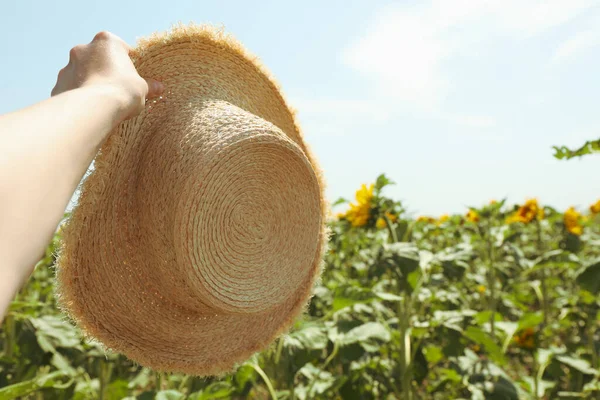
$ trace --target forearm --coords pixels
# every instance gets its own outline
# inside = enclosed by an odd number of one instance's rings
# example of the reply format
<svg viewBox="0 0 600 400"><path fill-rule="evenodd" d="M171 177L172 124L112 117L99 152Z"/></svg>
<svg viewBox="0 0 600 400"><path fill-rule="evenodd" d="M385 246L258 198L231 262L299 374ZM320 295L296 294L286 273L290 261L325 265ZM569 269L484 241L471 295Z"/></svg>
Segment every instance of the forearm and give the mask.
<svg viewBox="0 0 600 400"><path fill-rule="evenodd" d="M111 87L93 86L68 91L26 109L0 117L0 208L0 298L0 314L4 311L12 297L31 272L55 230L74 191L106 135L122 118L124 102Z"/></svg>

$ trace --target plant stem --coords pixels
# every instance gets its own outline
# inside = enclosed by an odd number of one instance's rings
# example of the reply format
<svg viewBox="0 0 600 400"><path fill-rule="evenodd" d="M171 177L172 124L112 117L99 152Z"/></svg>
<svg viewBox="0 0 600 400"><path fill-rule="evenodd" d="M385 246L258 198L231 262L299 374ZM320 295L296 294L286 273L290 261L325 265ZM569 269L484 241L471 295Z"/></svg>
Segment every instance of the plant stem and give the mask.
<svg viewBox="0 0 600 400"><path fill-rule="evenodd" d="M158 372L157 372L155 376L156 380L156 390L161 392L163 384L162 378L162 374Z"/></svg>
<svg viewBox="0 0 600 400"><path fill-rule="evenodd" d="M250 364L261 377L265 383L272 399L277 400L277 395L272 384L270 380L266 374L258 364L253 363L251 364Z"/></svg>
<svg viewBox="0 0 600 400"><path fill-rule="evenodd" d="M403 301L399 302L398 309L398 314L401 340L400 354L401 352L400 366L402 397L403 400L412 400L412 392L411 388L412 382L411 347L409 327L409 323L411 303L410 297L407 293Z"/></svg>
<svg viewBox="0 0 600 400"><path fill-rule="evenodd" d="M548 294L546 282L546 272L544 268L542 268L541 275L541 283L542 301L543 323L543 327L547 326L548 322L548 315L549 311L548 302L547 300Z"/></svg>
<svg viewBox="0 0 600 400"><path fill-rule="evenodd" d="M495 341L495 317L497 305L496 304L496 273L494 263L494 248L492 240L491 223L492 222L488 221L487 228L488 266L489 269L488 274L488 284L490 291L489 305L491 311L490 324L491 336Z"/></svg>
<svg viewBox="0 0 600 400"><path fill-rule="evenodd" d="M533 368L532 370L534 374L534 399L537 400L539 399L538 392L539 394L539 382L541 379L540 372L540 366L538 366L537 361L535 353L532 358L533 358Z"/></svg>
<svg viewBox="0 0 600 400"><path fill-rule="evenodd" d="M100 358L99 362L100 366L99 377L99 393L98 400L105 400L105 394L108 382L110 379L110 367L104 358Z"/></svg>
<svg viewBox="0 0 600 400"><path fill-rule="evenodd" d="M324 363L321 367L321 370L325 370L325 369L337 355L339 350L339 343L337 340L335 343L334 341L334 346L331 353L327 358ZM313 380L307 391L308 398L310 398L312 390L317 381L318 380L314 379Z"/></svg>
<svg viewBox="0 0 600 400"><path fill-rule="evenodd" d="M598 369L599 365L598 364L598 355L594 339L595 316L591 313L588 313L588 320L586 326L587 342L591 356L591 363L593 368Z"/></svg>
<svg viewBox="0 0 600 400"><path fill-rule="evenodd" d="M325 362L321 368L322 369L324 370L337 355L339 350L339 343L337 340L334 344L334 346L332 352L325 361Z"/></svg>
<svg viewBox="0 0 600 400"><path fill-rule="evenodd" d="M547 276L545 268L541 268L541 279L542 305L543 321L543 327L547 326L548 322L549 307L547 286L546 279ZM538 256L541 256L543 253L542 228L541 224L539 220L537 220L537 243L536 241L537 246Z"/></svg>
<svg viewBox="0 0 600 400"><path fill-rule="evenodd" d="M5 319L4 326L5 335L4 350L4 356L9 359L13 357L14 342L15 332L15 326L14 319L13 315L9 312Z"/></svg>
<svg viewBox="0 0 600 400"><path fill-rule="evenodd" d="M187 386L191 376L187 375L186 376L185 375L180 383L179 387L179 391L181 392L184 392ZM190 391L188 389L187 393L188 395Z"/></svg>
<svg viewBox="0 0 600 400"><path fill-rule="evenodd" d="M284 342L283 338L280 338L278 342L274 361L275 365L278 365L280 361L281 354L283 349L283 342Z"/></svg>
<svg viewBox="0 0 600 400"><path fill-rule="evenodd" d="M386 224L389 234L389 238L391 243L395 243L399 241L398 240L396 232L391 222L387 216L385 215L384 214L383 218Z"/></svg>

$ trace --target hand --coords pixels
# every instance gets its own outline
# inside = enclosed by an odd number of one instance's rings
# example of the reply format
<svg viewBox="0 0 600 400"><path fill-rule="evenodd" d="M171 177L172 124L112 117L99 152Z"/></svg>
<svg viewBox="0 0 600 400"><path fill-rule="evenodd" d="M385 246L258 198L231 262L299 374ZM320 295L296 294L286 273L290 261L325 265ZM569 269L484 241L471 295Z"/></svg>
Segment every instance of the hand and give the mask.
<svg viewBox="0 0 600 400"><path fill-rule="evenodd" d="M108 32L100 32L94 38L90 44L78 45L71 49L69 63L59 72L57 82L51 93L54 96L66 91L78 88L94 86L100 88L104 88L115 94L118 102L118 120L125 120L138 114L144 109L145 100L159 96L163 90L163 85L159 82L152 79L144 79L139 76L129 56L131 48L119 37Z"/></svg>

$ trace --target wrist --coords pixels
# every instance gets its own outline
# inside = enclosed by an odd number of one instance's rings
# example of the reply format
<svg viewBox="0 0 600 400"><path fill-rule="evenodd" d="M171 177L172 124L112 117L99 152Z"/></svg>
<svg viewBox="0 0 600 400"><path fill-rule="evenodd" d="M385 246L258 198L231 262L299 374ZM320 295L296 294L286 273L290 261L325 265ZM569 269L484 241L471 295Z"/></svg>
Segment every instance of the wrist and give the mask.
<svg viewBox="0 0 600 400"><path fill-rule="evenodd" d="M131 116L134 102L130 95L123 89L116 85L108 83L95 83L93 84L85 85L79 88L95 98L99 99L99 103L104 110L108 111L111 122L111 129L117 126L117 125Z"/></svg>

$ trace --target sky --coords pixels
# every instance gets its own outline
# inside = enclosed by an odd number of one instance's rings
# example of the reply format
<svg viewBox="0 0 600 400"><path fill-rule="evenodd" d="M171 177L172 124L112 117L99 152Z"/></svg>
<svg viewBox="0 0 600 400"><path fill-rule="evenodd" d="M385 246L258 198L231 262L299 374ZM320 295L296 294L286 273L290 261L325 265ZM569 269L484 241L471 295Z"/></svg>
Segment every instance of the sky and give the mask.
<svg viewBox="0 0 600 400"><path fill-rule="evenodd" d="M263 61L278 79L291 105L296 108L307 140L319 160L328 184L328 198L351 197L361 184L372 182L383 172L396 183L384 193L402 202L411 213L434 215L465 212L466 208L505 198L514 204L535 196L543 203L563 210L572 205L583 210L600 197L600 154L569 161L558 161L552 157L552 145L576 146L600 136L600 0L423 0L419 1L305 0L299 2L267 1L141 1L105 0L101 2L4 0L0 6L0 115L47 98L72 46L89 42L98 31L109 30L134 46L136 39L166 29L179 22L210 23L223 26Z"/></svg>

